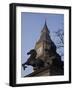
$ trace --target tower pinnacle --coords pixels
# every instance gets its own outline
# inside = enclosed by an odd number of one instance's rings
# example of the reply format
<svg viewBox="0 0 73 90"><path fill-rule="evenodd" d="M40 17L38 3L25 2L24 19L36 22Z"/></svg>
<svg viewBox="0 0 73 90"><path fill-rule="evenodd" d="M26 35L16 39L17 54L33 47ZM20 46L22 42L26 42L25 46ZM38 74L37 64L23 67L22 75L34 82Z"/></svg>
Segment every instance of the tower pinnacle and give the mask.
<svg viewBox="0 0 73 90"><path fill-rule="evenodd" d="M49 34L50 32L48 29L47 24L45 19L45 23L43 28L41 32L45 32Z"/></svg>

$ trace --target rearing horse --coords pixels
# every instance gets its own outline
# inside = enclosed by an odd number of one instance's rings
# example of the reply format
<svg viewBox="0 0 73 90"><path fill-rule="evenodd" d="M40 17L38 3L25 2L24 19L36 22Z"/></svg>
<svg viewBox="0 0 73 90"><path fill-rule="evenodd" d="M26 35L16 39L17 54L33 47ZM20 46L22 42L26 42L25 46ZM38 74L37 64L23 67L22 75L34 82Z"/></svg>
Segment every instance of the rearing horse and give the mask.
<svg viewBox="0 0 73 90"><path fill-rule="evenodd" d="M25 65L30 65L34 67L35 67L36 70L42 67L44 67L44 63L41 59L37 58L36 60L36 56L37 54L35 49L30 50L27 54L27 55L31 55L30 56L26 62L22 64L22 65L25 71L25 67L26 68L28 67Z"/></svg>

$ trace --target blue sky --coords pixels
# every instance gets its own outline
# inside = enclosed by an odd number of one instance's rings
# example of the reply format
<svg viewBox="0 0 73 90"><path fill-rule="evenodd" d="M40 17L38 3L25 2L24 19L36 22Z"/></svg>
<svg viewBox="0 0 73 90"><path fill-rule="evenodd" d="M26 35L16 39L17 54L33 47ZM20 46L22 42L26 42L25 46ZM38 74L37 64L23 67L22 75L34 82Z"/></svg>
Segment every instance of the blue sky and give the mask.
<svg viewBox="0 0 73 90"><path fill-rule="evenodd" d="M50 35L53 42L54 40L55 45L57 41L58 41L55 35L55 32L59 30L59 29L63 29L64 17L64 15L62 14L54 14L40 13L34 13L22 12L21 15L21 63L22 63L26 62L28 58L27 53L28 52L35 47L35 44L38 39L39 39L41 32L42 29L45 23L45 21L46 21L48 29L49 29L50 33ZM21 75L22 77L32 72L33 70L31 66L30 66L24 71L22 67L21 69ZM59 55L62 51L65 51L63 49L58 51Z"/></svg>

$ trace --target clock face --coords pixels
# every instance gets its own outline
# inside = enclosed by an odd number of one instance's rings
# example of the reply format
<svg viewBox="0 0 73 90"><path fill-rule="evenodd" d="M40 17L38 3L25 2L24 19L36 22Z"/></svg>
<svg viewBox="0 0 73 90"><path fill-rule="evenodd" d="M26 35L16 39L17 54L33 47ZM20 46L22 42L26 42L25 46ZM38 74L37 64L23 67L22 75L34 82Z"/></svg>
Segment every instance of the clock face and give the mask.
<svg viewBox="0 0 73 90"><path fill-rule="evenodd" d="M37 52L38 56L42 54L43 48L41 47L37 49Z"/></svg>

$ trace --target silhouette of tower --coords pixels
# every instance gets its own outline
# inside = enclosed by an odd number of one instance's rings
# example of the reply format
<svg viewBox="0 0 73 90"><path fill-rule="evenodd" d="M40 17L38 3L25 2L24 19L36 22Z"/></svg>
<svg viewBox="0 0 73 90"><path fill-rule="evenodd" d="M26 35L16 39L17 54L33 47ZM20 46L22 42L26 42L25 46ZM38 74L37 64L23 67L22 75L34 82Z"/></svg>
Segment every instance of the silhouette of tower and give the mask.
<svg viewBox="0 0 73 90"><path fill-rule="evenodd" d="M37 52L37 57L35 58L40 58L45 62L47 62L51 64L52 62L52 60L50 60L50 56L53 56L54 52L56 52L56 47L54 43L52 41L50 37L50 32L47 26L46 21L45 22L43 29L41 31L40 39L36 42L35 49Z"/></svg>

